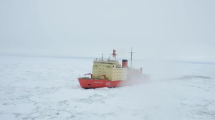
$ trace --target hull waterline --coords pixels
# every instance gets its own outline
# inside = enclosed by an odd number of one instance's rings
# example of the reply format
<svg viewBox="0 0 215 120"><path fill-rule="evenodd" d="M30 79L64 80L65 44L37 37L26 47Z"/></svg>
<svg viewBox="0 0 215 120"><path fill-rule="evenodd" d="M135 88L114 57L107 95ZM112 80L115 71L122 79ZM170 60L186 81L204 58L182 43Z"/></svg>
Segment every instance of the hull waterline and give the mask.
<svg viewBox="0 0 215 120"><path fill-rule="evenodd" d="M117 87L126 86L138 84L144 83L144 80L140 79L132 80L123 80L111 81L107 80L93 79L86 79L78 78L80 85L83 88L94 88L109 87Z"/></svg>

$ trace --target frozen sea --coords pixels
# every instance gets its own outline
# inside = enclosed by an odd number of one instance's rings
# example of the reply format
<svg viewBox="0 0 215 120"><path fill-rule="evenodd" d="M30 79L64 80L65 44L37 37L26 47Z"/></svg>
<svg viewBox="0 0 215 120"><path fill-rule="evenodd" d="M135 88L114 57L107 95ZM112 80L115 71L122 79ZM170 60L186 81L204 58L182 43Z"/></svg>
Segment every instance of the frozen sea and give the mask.
<svg viewBox="0 0 215 120"><path fill-rule="evenodd" d="M134 61L133 66L136 68L143 67L143 72L151 77L148 83L138 85L114 88L82 89L79 85L77 78L85 73L91 72L93 63L91 59L60 58L42 57L29 57L7 56L0 56L0 120L204 120L215 120L215 65L211 64L195 64L175 62L153 61Z"/></svg>

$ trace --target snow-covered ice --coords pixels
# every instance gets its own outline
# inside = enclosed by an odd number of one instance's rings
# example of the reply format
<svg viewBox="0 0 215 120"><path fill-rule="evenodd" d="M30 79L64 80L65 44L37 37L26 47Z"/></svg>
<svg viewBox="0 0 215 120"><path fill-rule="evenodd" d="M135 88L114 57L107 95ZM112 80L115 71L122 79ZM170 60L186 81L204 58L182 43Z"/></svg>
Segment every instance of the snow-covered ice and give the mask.
<svg viewBox="0 0 215 120"><path fill-rule="evenodd" d="M60 58L34 57L1 56L0 59L0 120L83 120L98 120L102 119L107 120L186 120L198 120L202 119L209 120L215 120L215 65L179 63L155 61L134 61L133 66L137 68L139 67L143 67L143 72L150 75L150 81L147 83L139 85L114 88L82 89L79 85L77 78L82 74L91 72L92 68L92 60L88 59Z"/></svg>

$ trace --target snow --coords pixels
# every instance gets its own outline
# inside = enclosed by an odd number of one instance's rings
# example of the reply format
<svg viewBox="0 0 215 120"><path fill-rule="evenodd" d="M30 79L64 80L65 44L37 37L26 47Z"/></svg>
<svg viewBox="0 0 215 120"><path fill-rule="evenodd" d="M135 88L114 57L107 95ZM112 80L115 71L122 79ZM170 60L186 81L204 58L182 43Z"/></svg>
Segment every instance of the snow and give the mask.
<svg viewBox="0 0 215 120"><path fill-rule="evenodd" d="M143 67L143 72L150 76L150 82L138 85L114 88L82 89L79 85L77 78L80 75L91 72L92 63L92 59L56 58L36 57L0 56L0 120L68 120L98 120L102 119L107 120L131 120L129 119L138 120L201 120L199 119L211 120L215 120L215 65L203 64L195 64L168 62L156 61L134 61L133 66L137 68L139 67Z"/></svg>

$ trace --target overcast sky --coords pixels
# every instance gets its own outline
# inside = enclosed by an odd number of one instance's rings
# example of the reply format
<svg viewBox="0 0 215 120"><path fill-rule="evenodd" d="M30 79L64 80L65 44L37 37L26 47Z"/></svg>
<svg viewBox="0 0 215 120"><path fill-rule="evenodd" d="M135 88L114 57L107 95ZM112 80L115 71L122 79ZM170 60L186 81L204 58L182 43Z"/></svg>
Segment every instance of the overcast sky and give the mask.
<svg viewBox="0 0 215 120"><path fill-rule="evenodd" d="M105 58L109 56L113 49L116 49L120 57L128 57L130 49L132 46L135 52L134 57L140 59L167 59L190 60L202 60L215 61L215 0L0 0L0 52L1 54L49 56L76 56L97 57L104 53Z"/></svg>

